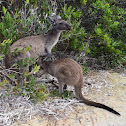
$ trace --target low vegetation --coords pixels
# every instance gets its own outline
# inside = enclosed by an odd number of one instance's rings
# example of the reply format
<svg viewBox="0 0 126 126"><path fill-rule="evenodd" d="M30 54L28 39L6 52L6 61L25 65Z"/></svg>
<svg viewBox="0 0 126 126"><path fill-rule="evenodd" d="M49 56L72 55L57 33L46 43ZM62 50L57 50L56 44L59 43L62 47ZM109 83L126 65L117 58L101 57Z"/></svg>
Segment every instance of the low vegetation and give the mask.
<svg viewBox="0 0 126 126"><path fill-rule="evenodd" d="M39 66L34 65L34 69L30 72L26 71L23 73L26 79L25 84L21 88L16 81L15 77L16 73L10 70L4 68L4 57L8 51L8 49L12 43L21 38L30 35L35 35L43 33L43 34L47 32L50 27L50 23L46 20L47 16L50 16L54 14L58 14L72 26L72 30L69 32L65 32L61 35L60 42L53 50L53 52L60 51L70 55L72 51L74 52L73 56L77 54L76 60L82 64L83 69L85 73L89 70L85 67L88 62L84 61L84 57L95 58L95 63L101 66L105 69L112 68L120 66L122 67L126 62L126 47L125 40L126 28L125 30L126 23L125 16L126 12L124 10L126 2L124 1L121 2L113 0L96 0L98 1L93 0L89 0L73 1L69 2L66 0L66 2L60 1L46 0L42 1L36 0L24 0L20 1L16 0L11 0L9 2L8 0L0 2L0 9L1 7L0 16L0 58L1 62L0 75L1 81L0 86L8 90L12 90L16 94L24 96L28 94L33 101L42 101L48 98L50 93L43 84L39 84L37 86L35 82L36 78L30 74L36 73L39 69ZM32 59L26 59L22 62L26 66L29 64L33 64L36 62ZM29 47L22 50L14 50L18 52L28 51ZM10 86L10 82L16 83L16 87L11 85ZM66 93L64 93L63 98L66 97ZM57 94L54 90L52 94Z"/></svg>

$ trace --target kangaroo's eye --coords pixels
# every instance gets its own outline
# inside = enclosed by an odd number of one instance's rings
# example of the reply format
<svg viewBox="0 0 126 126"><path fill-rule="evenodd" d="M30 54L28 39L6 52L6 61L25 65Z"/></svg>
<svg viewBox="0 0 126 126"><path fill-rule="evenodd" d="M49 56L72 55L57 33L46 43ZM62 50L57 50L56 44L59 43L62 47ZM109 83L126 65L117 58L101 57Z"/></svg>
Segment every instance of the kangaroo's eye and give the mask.
<svg viewBox="0 0 126 126"><path fill-rule="evenodd" d="M61 25L64 23L59 23Z"/></svg>

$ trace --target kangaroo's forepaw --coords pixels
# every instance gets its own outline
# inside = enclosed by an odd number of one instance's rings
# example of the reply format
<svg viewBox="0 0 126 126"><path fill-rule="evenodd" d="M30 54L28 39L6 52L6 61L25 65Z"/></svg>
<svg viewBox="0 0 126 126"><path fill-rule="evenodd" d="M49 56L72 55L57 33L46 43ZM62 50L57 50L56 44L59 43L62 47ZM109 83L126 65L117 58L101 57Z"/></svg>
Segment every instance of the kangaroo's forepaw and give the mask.
<svg viewBox="0 0 126 126"><path fill-rule="evenodd" d="M52 54L47 54L43 60L44 61L53 61L54 59L54 55Z"/></svg>

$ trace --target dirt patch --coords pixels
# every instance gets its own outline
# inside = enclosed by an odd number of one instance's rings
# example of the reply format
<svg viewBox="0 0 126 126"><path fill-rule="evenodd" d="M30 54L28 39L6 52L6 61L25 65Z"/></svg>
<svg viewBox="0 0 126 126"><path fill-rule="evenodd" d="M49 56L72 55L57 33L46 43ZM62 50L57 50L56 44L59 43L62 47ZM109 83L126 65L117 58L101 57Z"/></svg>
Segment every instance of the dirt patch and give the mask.
<svg viewBox="0 0 126 126"><path fill-rule="evenodd" d="M15 126L102 126L100 125L107 126L126 126L126 75L124 74L120 74L109 71L93 71L84 77L84 82L83 93L85 97L91 100L102 103L110 107L111 107L117 111L121 114L121 116L117 116L105 110L94 107L91 107L86 105L82 103L78 103L78 102L75 98L69 99L66 100L58 97L53 99L50 99L48 102L40 103L33 105L29 100L29 99L22 101L21 100L17 101L21 104L22 108L21 109L19 105L17 109L17 113L20 110L18 109L23 110L21 114L19 113L16 115L15 113L15 119L12 115L11 119L8 118L8 122L10 119L11 121L10 125ZM69 87L68 88L69 90L73 90L73 88ZM27 102L27 104L23 105L22 102L25 103ZM7 110L6 112L6 117L10 117L8 116L7 115ZM5 117L0 115L3 119ZM10 112L12 112L11 109ZM17 116L20 115L20 117ZM16 113L16 108L15 111Z"/></svg>

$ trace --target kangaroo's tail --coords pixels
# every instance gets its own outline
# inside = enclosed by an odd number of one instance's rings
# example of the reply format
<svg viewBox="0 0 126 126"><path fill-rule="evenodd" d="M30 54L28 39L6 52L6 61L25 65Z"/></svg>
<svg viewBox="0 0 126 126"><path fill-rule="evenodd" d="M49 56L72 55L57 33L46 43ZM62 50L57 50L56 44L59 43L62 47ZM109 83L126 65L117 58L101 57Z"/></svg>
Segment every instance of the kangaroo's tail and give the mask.
<svg viewBox="0 0 126 126"><path fill-rule="evenodd" d="M100 108L104 109L117 115L120 115L120 113L119 113L113 109L103 104L91 101L86 99L82 96L81 98L82 102L88 105Z"/></svg>
<svg viewBox="0 0 126 126"><path fill-rule="evenodd" d="M104 109L117 115L120 115L120 113L119 113L113 109L103 104L91 101L84 98L82 94L81 87L80 85L80 87L76 86L73 87L75 87L75 91L77 98L78 98L82 101L79 102L83 103L87 104L87 105L96 107Z"/></svg>

